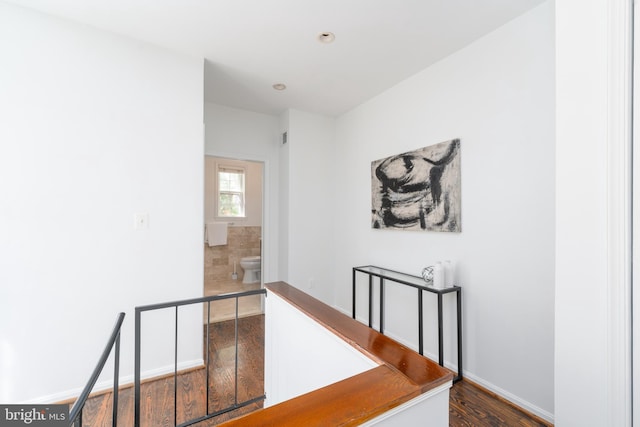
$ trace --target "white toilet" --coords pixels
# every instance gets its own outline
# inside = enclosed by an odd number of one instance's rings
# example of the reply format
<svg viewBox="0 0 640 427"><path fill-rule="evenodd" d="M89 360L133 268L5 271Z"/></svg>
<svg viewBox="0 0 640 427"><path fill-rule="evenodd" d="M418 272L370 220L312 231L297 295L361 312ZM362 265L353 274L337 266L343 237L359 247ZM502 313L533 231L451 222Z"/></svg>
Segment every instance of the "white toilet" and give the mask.
<svg viewBox="0 0 640 427"><path fill-rule="evenodd" d="M240 259L240 265L244 272L244 277L242 283L247 284L260 282L261 278L261 256L251 256L249 257L244 257Z"/></svg>

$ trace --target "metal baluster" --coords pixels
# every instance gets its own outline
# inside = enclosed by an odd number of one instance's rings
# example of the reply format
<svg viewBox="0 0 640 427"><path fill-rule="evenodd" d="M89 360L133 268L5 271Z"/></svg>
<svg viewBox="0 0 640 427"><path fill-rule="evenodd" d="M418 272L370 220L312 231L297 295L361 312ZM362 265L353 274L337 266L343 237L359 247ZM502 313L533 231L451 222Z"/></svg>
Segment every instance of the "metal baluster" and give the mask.
<svg viewBox="0 0 640 427"><path fill-rule="evenodd" d="M209 401L210 395L210 324L211 318L210 320L211 301L208 301L207 312L206 338L206 350L205 348L206 356L206 414L209 415L210 411Z"/></svg>
<svg viewBox="0 0 640 427"><path fill-rule="evenodd" d="M135 314L135 341L134 372L134 427L140 427L140 404L141 360L141 311L136 307Z"/></svg>
<svg viewBox="0 0 640 427"><path fill-rule="evenodd" d="M177 371L178 349L178 307L176 304L175 309L175 326L174 349L174 426L177 426Z"/></svg>
<svg viewBox="0 0 640 427"><path fill-rule="evenodd" d="M234 401L236 406L238 403L238 307L239 299L237 296L235 299L236 303L235 310L235 396Z"/></svg>
<svg viewBox="0 0 640 427"><path fill-rule="evenodd" d="M112 426L117 427L118 408L119 380L119 370L120 348L120 332L118 332L115 343L114 364L114 374L113 397L112 420Z"/></svg>

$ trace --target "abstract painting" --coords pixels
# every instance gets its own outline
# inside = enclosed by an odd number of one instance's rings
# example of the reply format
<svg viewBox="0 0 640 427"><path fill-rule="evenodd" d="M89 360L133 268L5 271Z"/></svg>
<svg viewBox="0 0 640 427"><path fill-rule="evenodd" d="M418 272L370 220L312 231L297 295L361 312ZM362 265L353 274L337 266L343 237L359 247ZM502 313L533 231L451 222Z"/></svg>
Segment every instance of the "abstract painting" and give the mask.
<svg viewBox="0 0 640 427"><path fill-rule="evenodd" d="M458 138L413 151L374 161L371 165L372 191L372 228L453 232L461 232L460 142Z"/></svg>

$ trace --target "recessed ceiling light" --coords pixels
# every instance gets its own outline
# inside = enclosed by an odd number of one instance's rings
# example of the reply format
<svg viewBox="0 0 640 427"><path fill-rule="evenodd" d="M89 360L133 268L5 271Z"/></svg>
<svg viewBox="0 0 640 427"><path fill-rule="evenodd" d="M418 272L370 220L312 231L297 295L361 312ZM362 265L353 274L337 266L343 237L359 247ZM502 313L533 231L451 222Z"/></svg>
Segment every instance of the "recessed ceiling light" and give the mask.
<svg viewBox="0 0 640 427"><path fill-rule="evenodd" d="M323 32L318 35L318 40L323 43L327 43L325 44L331 43L335 40L335 36L333 33L329 32Z"/></svg>
<svg viewBox="0 0 640 427"><path fill-rule="evenodd" d="M275 90L281 91L286 89L286 85L281 83L277 83L272 86Z"/></svg>

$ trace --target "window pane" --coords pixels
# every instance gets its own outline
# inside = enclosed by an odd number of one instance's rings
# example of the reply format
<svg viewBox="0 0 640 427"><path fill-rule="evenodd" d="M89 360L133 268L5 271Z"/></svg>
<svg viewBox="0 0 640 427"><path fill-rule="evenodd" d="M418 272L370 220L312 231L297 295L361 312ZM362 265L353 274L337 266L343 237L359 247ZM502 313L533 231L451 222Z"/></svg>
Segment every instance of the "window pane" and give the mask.
<svg viewBox="0 0 640 427"><path fill-rule="evenodd" d="M243 199L241 194L225 193L219 193L218 211L218 215L220 216L237 217L244 216L243 205Z"/></svg>
<svg viewBox="0 0 640 427"><path fill-rule="evenodd" d="M244 217L245 189L244 186L245 173L243 169L234 168L223 166L219 166L218 171L218 200L217 215L221 217Z"/></svg>
<svg viewBox="0 0 640 427"><path fill-rule="evenodd" d="M243 179L244 175L243 173L225 172L219 172L219 190L222 191L243 192Z"/></svg>

